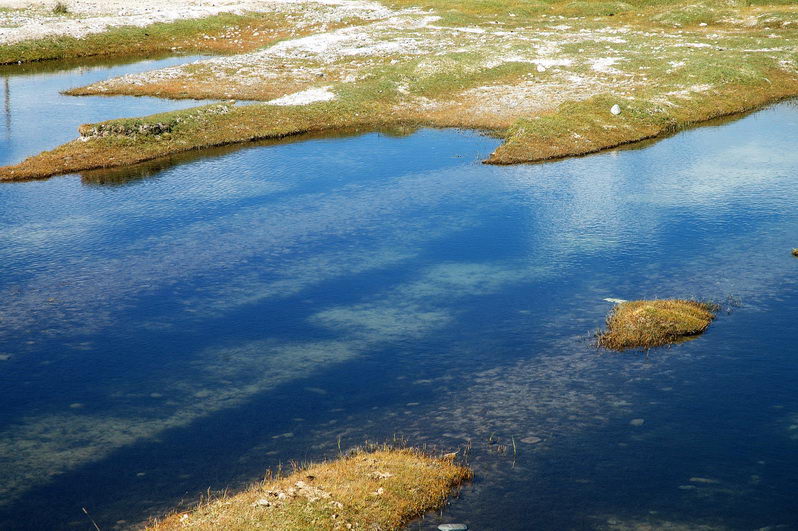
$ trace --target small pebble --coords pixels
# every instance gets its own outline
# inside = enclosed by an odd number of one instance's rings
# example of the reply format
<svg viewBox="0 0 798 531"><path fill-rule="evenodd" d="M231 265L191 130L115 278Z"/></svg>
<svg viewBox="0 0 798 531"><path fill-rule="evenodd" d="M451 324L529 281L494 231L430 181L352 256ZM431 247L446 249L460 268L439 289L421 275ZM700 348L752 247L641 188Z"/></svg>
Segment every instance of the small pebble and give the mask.
<svg viewBox="0 0 798 531"><path fill-rule="evenodd" d="M437 527L441 531L467 531L468 529L467 525L463 524L453 523L449 523L445 524L442 524Z"/></svg>
<svg viewBox="0 0 798 531"><path fill-rule="evenodd" d="M615 115L619 115L621 113L621 109L619 105L618 104L614 104L611 108L610 110L611 114Z"/></svg>

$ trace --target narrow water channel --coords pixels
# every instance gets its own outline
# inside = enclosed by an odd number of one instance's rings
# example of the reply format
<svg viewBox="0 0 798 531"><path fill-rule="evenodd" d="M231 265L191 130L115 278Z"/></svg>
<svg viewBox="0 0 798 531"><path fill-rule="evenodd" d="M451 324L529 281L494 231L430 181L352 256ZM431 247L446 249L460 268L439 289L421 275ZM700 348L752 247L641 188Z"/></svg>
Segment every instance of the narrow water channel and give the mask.
<svg viewBox="0 0 798 531"><path fill-rule="evenodd" d="M798 107L786 102L733 122L685 132L647 147L546 164L498 167L479 164L498 142L473 132L426 130L303 139L197 153L132 169L0 185L0 529L93 529L80 508L87 508L102 529L125 529L211 489L238 488L283 463L336 456L338 449L398 437L448 450L467 447L476 478L446 510L412 524L411 529L433 529L441 522L462 521L474 529L632 529L647 525L714 529L798 528L798 419L796 321L798 314L798 261L789 251L798 245ZM70 98L56 94L64 88L159 64L153 63L9 76L11 119L0 157L5 164L69 139L79 123L191 104L132 98ZM604 298L700 297L722 302L726 310L703 337L671 348L619 354L594 349L590 338L612 306ZM55 110L34 105L51 97Z"/></svg>

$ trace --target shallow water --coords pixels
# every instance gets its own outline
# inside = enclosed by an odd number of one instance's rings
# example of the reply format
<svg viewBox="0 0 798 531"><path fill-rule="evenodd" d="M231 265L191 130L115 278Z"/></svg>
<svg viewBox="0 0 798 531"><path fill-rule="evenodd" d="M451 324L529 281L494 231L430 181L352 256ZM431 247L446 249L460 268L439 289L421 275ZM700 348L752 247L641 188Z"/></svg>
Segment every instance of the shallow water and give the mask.
<svg viewBox="0 0 798 531"><path fill-rule="evenodd" d="M183 64L197 60L199 56L179 56L164 58L155 57L146 60L95 58L66 62L46 62L0 67L3 106L0 121L0 165L13 164L42 151L56 147L77 137L77 127L84 123L94 123L115 118L132 117L196 106L197 100L166 100L148 97L127 98L103 97L66 97L61 92L112 77Z"/></svg>
<svg viewBox="0 0 798 531"><path fill-rule="evenodd" d="M0 185L0 297L4 300L0 317L0 529L92 529L80 507L86 507L103 529L124 528L212 489L241 486L281 463L334 456L342 448L399 437L448 450L466 447L478 478L440 515L431 515L410 527L428 529L446 521L464 521L474 529L625 529L645 525L746 529L773 526L798 528L794 497L798 487L798 360L793 340L798 303L797 260L789 255L798 238L798 107L784 103L728 124L691 130L647 147L540 165L493 167L478 164L498 143L473 132L426 130L407 135L377 133L222 149L127 170ZM613 354L592 349L590 337L611 307L603 298L696 297L723 301L727 308L706 334L694 341L648 353ZM117 115L142 113L135 98L108 99ZM3 144L3 161L20 157L13 144ZM81 106L67 121L92 121ZM59 143L47 134L39 139L44 147ZM40 149L29 135L23 150ZM95 70L91 76L106 77L120 72Z"/></svg>

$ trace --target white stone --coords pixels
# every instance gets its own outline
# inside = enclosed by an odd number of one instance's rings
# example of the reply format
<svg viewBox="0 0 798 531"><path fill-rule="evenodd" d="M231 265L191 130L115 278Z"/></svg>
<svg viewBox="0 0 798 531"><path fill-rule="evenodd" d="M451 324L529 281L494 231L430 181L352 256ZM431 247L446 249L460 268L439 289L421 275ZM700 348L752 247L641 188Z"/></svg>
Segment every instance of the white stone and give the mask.
<svg viewBox="0 0 798 531"><path fill-rule="evenodd" d="M621 109L619 105L617 104L615 104L611 107L610 112L614 115L618 115L621 113Z"/></svg>
<svg viewBox="0 0 798 531"><path fill-rule="evenodd" d="M320 87L301 91L268 101L267 103L273 105L285 106L292 105L304 105L317 102L330 101L335 98L335 94L330 91L330 87Z"/></svg>

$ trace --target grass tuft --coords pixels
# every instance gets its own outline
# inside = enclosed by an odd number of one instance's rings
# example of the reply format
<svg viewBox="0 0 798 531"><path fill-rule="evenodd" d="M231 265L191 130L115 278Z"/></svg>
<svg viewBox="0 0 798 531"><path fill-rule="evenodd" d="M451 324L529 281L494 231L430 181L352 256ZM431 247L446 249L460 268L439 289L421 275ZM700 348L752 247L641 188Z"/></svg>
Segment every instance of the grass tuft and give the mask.
<svg viewBox="0 0 798 531"><path fill-rule="evenodd" d="M68 7L64 2L58 1L55 5L52 10L53 13L59 15L64 15L69 13L69 11Z"/></svg>
<svg viewBox="0 0 798 531"><path fill-rule="evenodd" d="M617 305L607 318L607 330L598 336L598 345L605 348L619 351L638 348L646 349L680 342L696 336L705 331L715 317L716 305L708 303L677 299L667 299L665 300L643 300L623 302Z"/></svg>
<svg viewBox="0 0 798 531"><path fill-rule="evenodd" d="M151 531L167 531L175 529L212 530L241 530L262 529L283 530L314 529L398 529L427 512L441 507L454 488L473 477L471 471L447 457L433 457L414 449L399 449L383 446L374 451L359 450L348 456L297 470L287 477L265 480L240 493L202 502L194 510L173 514L146 527Z"/></svg>

